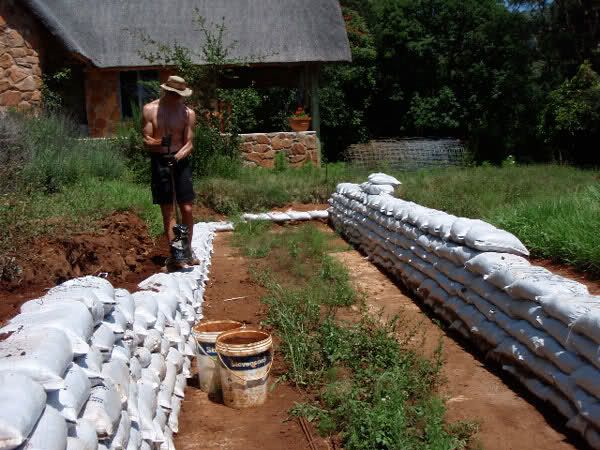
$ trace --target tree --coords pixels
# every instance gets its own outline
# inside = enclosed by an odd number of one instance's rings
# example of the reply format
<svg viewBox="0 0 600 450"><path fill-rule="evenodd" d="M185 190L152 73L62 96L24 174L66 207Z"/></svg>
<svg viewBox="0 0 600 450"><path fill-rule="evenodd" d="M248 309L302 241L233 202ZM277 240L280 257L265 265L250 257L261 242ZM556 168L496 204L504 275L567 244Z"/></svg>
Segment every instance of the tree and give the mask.
<svg viewBox="0 0 600 450"><path fill-rule="evenodd" d="M564 82L560 87L549 94L549 100L541 115L539 131L545 141L555 151L555 156L560 162L567 161L583 164L600 164L600 153L598 149L598 143L600 139L600 77L592 68L590 62L584 62L574 77Z"/></svg>

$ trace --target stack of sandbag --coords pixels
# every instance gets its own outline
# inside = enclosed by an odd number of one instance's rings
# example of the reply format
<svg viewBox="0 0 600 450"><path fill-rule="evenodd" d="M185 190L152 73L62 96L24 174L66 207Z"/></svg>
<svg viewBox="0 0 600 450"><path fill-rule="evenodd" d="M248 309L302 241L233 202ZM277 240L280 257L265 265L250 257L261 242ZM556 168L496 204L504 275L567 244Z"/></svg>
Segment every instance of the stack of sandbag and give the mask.
<svg viewBox="0 0 600 450"><path fill-rule="evenodd" d="M197 224L194 228L193 248L202 263L182 272L153 275L139 284L140 291L130 294L127 290L114 288L106 279L90 276L70 280L52 289L43 297L23 303L20 313L0 330L9 335L0 346L0 449L129 449L174 448L172 436L178 431L178 415L196 346L190 329L202 316L202 301L209 270L215 224Z"/></svg>
<svg viewBox="0 0 600 450"><path fill-rule="evenodd" d="M283 212L277 212L277 211L265 213L259 213L255 214L251 213L246 213L242 215L242 220L247 221L270 221L279 223L284 222L319 220L327 220L329 215L327 210L298 211L290 210Z"/></svg>
<svg viewBox="0 0 600 450"><path fill-rule="evenodd" d="M330 200L330 221L345 237L367 254L372 261L400 280L452 327L497 359L535 395L551 404L566 417L568 426L580 432L594 448L600 448L600 297L590 295L586 286L531 264L526 258L529 254L524 245L513 235L482 221L458 217L393 197L393 189L400 182L383 174L374 174L364 184L340 183Z"/></svg>

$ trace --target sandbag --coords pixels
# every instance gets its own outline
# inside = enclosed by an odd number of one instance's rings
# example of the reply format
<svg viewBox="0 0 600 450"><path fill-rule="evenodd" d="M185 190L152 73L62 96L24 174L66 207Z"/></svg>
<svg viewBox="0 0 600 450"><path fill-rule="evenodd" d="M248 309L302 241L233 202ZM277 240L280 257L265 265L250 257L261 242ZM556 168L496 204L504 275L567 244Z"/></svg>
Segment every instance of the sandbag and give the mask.
<svg viewBox="0 0 600 450"><path fill-rule="evenodd" d="M115 334L113 332L106 324L102 323L97 327L92 336L90 341L91 347L96 349L100 352L103 357L103 361L108 361L112 351L116 338Z"/></svg>
<svg viewBox="0 0 600 450"><path fill-rule="evenodd" d="M157 407L157 395L153 387L149 384L142 381L138 383L138 400L139 422L139 428L141 433L142 439L153 441L156 439L156 431L153 422Z"/></svg>
<svg viewBox="0 0 600 450"><path fill-rule="evenodd" d="M131 354L130 347L127 342L120 339L115 344L112 349L111 358L113 360L119 360L129 366L131 358Z"/></svg>
<svg viewBox="0 0 600 450"><path fill-rule="evenodd" d="M92 388L89 398L84 408L81 418L92 423L95 427L99 439L108 439L113 435L120 419L121 407L121 400L118 392L115 386L111 382L106 382L106 384Z"/></svg>
<svg viewBox="0 0 600 450"><path fill-rule="evenodd" d="M136 423L132 423L130 430L129 438L127 446L127 450L139 450L142 443L142 438L141 433L139 427Z"/></svg>
<svg viewBox="0 0 600 450"><path fill-rule="evenodd" d="M479 224L471 227L465 236L465 243L470 247L480 251L489 252L503 252L518 255L529 256L529 251L516 236L506 231L497 228L489 224Z"/></svg>
<svg viewBox="0 0 600 450"><path fill-rule="evenodd" d="M85 298L88 303L92 299L102 302L103 310L105 314L111 310L116 303L114 296L114 290L108 281L95 277L82 277L84 278L73 279L68 281L49 290L45 296L48 298L74 299L82 300Z"/></svg>
<svg viewBox="0 0 600 450"><path fill-rule="evenodd" d="M466 218L457 218L452 225L450 232L450 239L456 243L461 244L465 242L465 238L468 232L473 225L478 223L480 224L484 222Z"/></svg>
<svg viewBox="0 0 600 450"><path fill-rule="evenodd" d="M313 210L308 212L312 220L317 220L319 219L324 220L328 219L329 215L328 211L326 210Z"/></svg>
<svg viewBox="0 0 600 450"><path fill-rule="evenodd" d="M95 325L99 324L103 319L105 313L103 304L93 291L82 288L69 291L69 295L62 293L57 293L53 295L47 295L38 299L31 300L21 305L20 309L21 313L29 313L38 311L43 308L48 307L57 307L62 304L70 304L74 302L82 303L87 308L93 319Z"/></svg>
<svg viewBox="0 0 600 450"><path fill-rule="evenodd" d="M542 273L538 276L520 276L511 284L506 287L506 291L512 298L520 298L535 301L539 298L545 296L553 295L560 293L576 296L587 295L589 294L586 286L573 280L568 279L548 272L547 274Z"/></svg>
<svg viewBox="0 0 600 450"><path fill-rule="evenodd" d="M151 353L147 348L143 347L138 347L135 351L135 356L138 360L142 368L145 368L149 366L151 362Z"/></svg>
<svg viewBox="0 0 600 450"><path fill-rule="evenodd" d="M379 172L377 173L373 173L368 176L368 181L373 185L385 185L398 186L402 184L401 182L394 177L383 173Z"/></svg>
<svg viewBox="0 0 600 450"><path fill-rule="evenodd" d="M13 449L21 445L30 434L45 408L46 394L42 386L24 374L9 372L0 372L0 379L0 421L0 449L5 450Z"/></svg>
<svg viewBox="0 0 600 450"><path fill-rule="evenodd" d="M67 425L62 415L50 406L46 406L42 414L26 442L20 448L20 450L65 450L67 446Z"/></svg>
<svg viewBox="0 0 600 450"><path fill-rule="evenodd" d="M161 382L164 378L166 373L166 366L164 357L159 353L153 353L151 356L151 361L148 369L155 373Z"/></svg>
<svg viewBox="0 0 600 450"><path fill-rule="evenodd" d="M83 369L73 362L67 370L64 379L65 384L63 388L58 390L50 391L47 398L47 403L61 413L65 419L71 422L75 422L79 414L90 394L91 390L91 383Z"/></svg>
<svg viewBox="0 0 600 450"><path fill-rule="evenodd" d="M9 323L0 329L0 333L7 333L16 331L22 329L29 329L33 328L41 330L51 328L64 332L71 342L72 352L75 356L87 353L89 349L88 341L92 334L94 327L93 319L88 309L83 303L77 302L62 303L45 306L34 312L19 314L9 321Z"/></svg>
<svg viewBox="0 0 600 450"><path fill-rule="evenodd" d="M176 379L177 374L177 370L174 364L170 363L166 363L166 369L165 376L160 386L157 398L157 402L159 406L166 410L171 411L171 397L172 397Z"/></svg>
<svg viewBox="0 0 600 450"><path fill-rule="evenodd" d="M184 390L185 392L186 382L186 375L183 371L183 364L182 366L182 373L181 373L177 375L173 391L173 394L178 397L182 399L183 399L185 395ZM184 360L190 362L188 361L190 360L186 359Z"/></svg>
<svg viewBox="0 0 600 450"><path fill-rule="evenodd" d="M126 405L129 388L130 375L128 366L121 360L117 359L112 359L112 360L104 364L102 369L102 373L105 379L110 381L114 386L118 393L122 405Z"/></svg>
<svg viewBox="0 0 600 450"><path fill-rule="evenodd" d="M160 351L160 348L162 336L160 332L156 330L149 330L147 335L144 341L143 347L147 349L147 350L151 352L155 352Z"/></svg>
<svg viewBox="0 0 600 450"><path fill-rule="evenodd" d="M129 291L125 289L117 288L115 291L115 298L116 304L115 308L124 315L129 325L133 324L134 320L135 312L135 303L133 298Z"/></svg>
<svg viewBox="0 0 600 450"><path fill-rule="evenodd" d="M135 304L135 311L134 318L142 320L149 327L153 326L156 320L158 306L155 298L150 291L138 291L138 292L131 294Z"/></svg>
<svg viewBox="0 0 600 450"><path fill-rule="evenodd" d="M73 359L71 343L65 333L57 329L49 328L47 329L29 329L16 332L5 340L0 342L0 371L11 371L21 373L28 376L34 381L38 382L47 390L59 389L64 387L63 375Z"/></svg>
<svg viewBox="0 0 600 450"><path fill-rule="evenodd" d="M102 323L112 330L117 340L123 337L125 332L129 326L127 319L123 313L119 309L115 308L115 309L106 315Z"/></svg>
<svg viewBox="0 0 600 450"><path fill-rule="evenodd" d="M529 267L530 265L529 261L520 256L508 253L485 252L477 255L468 260L465 264L465 268L474 273L485 277L486 281L488 276L497 270L501 270L513 267ZM495 286L502 289L506 286Z"/></svg>
<svg viewBox="0 0 600 450"><path fill-rule="evenodd" d="M174 396L171 403L171 412L168 418L168 423L169 428L175 433L179 432L178 431L178 420L182 399L178 397Z"/></svg>
<svg viewBox="0 0 600 450"><path fill-rule="evenodd" d="M114 450L126 450L129 439L131 426L131 421L127 411L122 411L116 433L111 440L109 449Z"/></svg>
<svg viewBox="0 0 600 450"><path fill-rule="evenodd" d="M93 386L100 384L104 377L101 375L103 362L103 357L100 351L96 348L91 347L87 354L75 358L74 362L81 367Z"/></svg>
<svg viewBox="0 0 600 450"><path fill-rule="evenodd" d="M84 419L79 419L76 424L68 424L68 435L70 438L74 438L83 443L83 448L86 450L96 450L98 446L98 438L95 427L92 423Z"/></svg>
<svg viewBox="0 0 600 450"><path fill-rule="evenodd" d="M591 339L598 344L600 344L600 307L594 307L582 314L572 325L573 330ZM600 303L600 297L596 297Z"/></svg>
<svg viewBox="0 0 600 450"><path fill-rule="evenodd" d="M585 313L593 309L600 309L600 298L592 296L584 296L574 297L570 295L557 294L555 295L544 296L537 299L538 302L542 307L545 313L559 320L569 327Z"/></svg>

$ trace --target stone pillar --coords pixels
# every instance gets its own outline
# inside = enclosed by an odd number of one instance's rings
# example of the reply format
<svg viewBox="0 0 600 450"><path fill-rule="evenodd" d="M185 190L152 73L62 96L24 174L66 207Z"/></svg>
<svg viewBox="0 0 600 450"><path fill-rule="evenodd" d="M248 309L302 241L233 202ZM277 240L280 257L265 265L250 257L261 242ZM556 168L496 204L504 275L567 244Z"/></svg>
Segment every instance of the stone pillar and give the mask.
<svg viewBox="0 0 600 450"><path fill-rule="evenodd" d="M87 69L85 79L85 86L86 108L88 122L89 134L92 137L104 137L112 134L121 118L120 91L119 71L105 71L94 69Z"/></svg>
<svg viewBox="0 0 600 450"><path fill-rule="evenodd" d="M20 109L27 109L40 106L41 102L41 88L42 84L40 62L40 49L43 39L43 31L38 23L27 11L12 0L0 0L0 110L12 107L16 107Z"/></svg>

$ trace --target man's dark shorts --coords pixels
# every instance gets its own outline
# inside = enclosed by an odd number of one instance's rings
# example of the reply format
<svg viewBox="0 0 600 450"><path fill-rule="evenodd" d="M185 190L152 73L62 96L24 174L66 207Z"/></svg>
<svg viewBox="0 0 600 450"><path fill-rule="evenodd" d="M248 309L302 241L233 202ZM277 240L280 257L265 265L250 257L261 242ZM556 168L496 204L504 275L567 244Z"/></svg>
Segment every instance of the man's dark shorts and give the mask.
<svg viewBox="0 0 600 450"><path fill-rule="evenodd" d="M161 155L151 155L152 190L153 204L169 204L173 202L171 184L170 169L168 165L168 159ZM176 172L174 173L177 203L189 203L193 201L195 196L192 179L192 170L190 158L188 157L176 162L174 167Z"/></svg>

